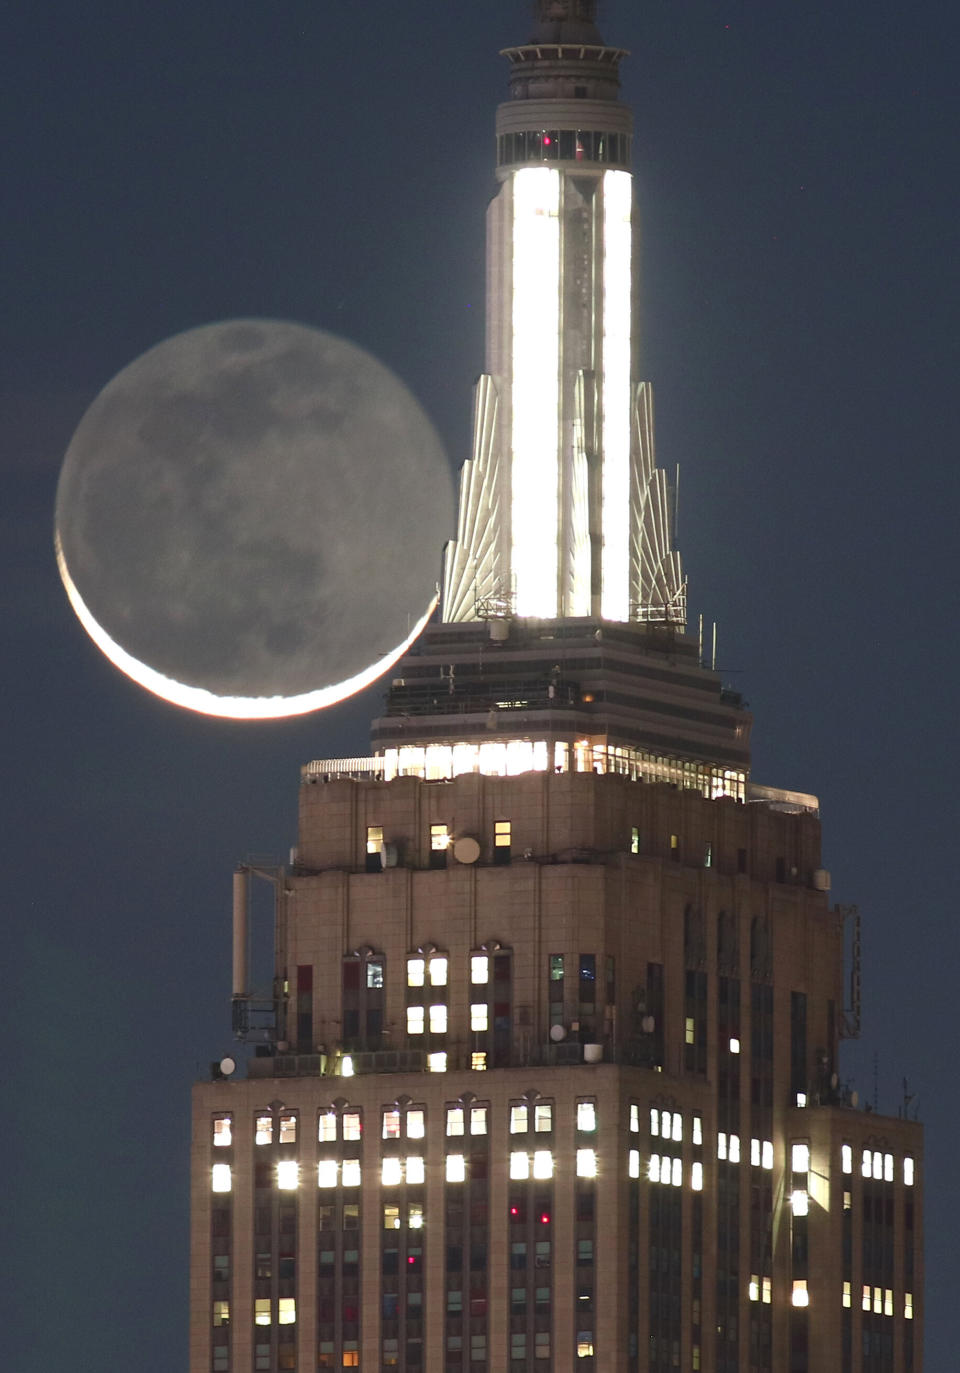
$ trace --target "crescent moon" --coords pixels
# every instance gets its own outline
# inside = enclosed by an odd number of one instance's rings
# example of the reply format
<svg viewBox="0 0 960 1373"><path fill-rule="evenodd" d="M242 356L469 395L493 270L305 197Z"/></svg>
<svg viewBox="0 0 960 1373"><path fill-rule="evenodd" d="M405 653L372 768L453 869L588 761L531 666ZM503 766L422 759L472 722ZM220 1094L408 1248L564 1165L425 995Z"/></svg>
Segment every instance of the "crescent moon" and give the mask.
<svg viewBox="0 0 960 1373"><path fill-rule="evenodd" d="M213 716L234 719L275 719L299 715L334 705L372 684L406 652L425 627L437 604L436 595L409 635L393 650L360 673L341 682L295 696L251 697L219 696L205 689L178 682L160 673L134 657L113 640L97 622L84 602L69 573L58 533L55 533L55 546L58 569L69 600L81 624L97 647L115 666L132 680L155 695L175 705Z"/></svg>

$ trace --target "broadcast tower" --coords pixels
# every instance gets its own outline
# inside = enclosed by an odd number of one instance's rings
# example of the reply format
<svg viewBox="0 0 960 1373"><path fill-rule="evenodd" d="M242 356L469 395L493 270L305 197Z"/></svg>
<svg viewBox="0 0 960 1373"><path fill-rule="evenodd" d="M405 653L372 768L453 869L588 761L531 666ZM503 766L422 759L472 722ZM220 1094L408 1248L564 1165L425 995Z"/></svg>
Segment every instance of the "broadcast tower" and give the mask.
<svg viewBox="0 0 960 1373"><path fill-rule="evenodd" d="M600 38L593 0L538 0L530 40L507 50L511 92L496 116L497 193L488 211L487 367L476 388L473 453L462 468L457 538L446 547L441 615L397 669L367 758L316 760L302 769L299 836L288 868L242 865L234 878L234 1032L257 1048L241 1073L226 1059L194 1090L191 1373L353 1368L404 1373L668 1373L918 1373L922 1366L921 1127L862 1109L839 1075L840 1040L859 1032L859 919L853 908L830 906L816 798L751 781L749 713L686 633L686 588L673 540L671 487L654 460L652 390L634 377L631 113L618 99L621 50ZM273 889L276 958L272 985L254 992L247 953L251 888Z"/></svg>

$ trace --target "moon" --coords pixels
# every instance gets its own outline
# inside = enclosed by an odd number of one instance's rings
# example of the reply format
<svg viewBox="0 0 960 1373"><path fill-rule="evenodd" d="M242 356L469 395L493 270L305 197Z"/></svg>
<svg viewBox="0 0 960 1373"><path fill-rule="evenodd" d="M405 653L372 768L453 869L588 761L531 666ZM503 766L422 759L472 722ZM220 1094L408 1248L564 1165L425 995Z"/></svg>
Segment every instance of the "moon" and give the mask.
<svg viewBox="0 0 960 1373"><path fill-rule="evenodd" d="M83 416L66 453L56 496L55 551L65 590L82 626L111 662L143 687L182 707L231 718L272 718L303 713L336 703L376 680L412 643L434 610L443 541L454 532L453 482L443 446L422 408L403 384L371 354L329 333L290 322L245 319L211 324L176 335L147 351L110 381Z"/></svg>

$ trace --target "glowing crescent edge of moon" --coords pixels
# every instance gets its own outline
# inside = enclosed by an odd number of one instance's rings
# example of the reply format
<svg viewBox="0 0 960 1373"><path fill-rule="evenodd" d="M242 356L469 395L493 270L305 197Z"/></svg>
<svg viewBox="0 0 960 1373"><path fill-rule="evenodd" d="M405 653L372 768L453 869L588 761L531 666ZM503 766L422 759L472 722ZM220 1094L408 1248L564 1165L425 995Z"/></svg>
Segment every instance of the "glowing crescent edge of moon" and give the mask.
<svg viewBox="0 0 960 1373"><path fill-rule="evenodd" d="M341 702L374 682L402 656L420 634L436 607L438 597L436 593L427 610L409 635L395 648L369 667L342 682L290 697L253 697L219 696L203 688L186 685L169 678L136 659L112 639L94 618L82 598L68 570L58 531L54 531L57 565L69 600L81 624L96 645L113 665L139 685L170 703L205 714L232 719L275 719L312 712Z"/></svg>

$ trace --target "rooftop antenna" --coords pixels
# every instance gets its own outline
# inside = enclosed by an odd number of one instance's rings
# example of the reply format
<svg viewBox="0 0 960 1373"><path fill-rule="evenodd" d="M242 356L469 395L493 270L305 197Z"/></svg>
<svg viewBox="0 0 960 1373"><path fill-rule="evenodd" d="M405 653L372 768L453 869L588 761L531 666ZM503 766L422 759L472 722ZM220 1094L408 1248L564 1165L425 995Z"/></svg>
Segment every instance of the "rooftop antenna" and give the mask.
<svg viewBox="0 0 960 1373"><path fill-rule="evenodd" d="M714 620L712 627L712 647L711 670L716 672L717 652L717 624Z"/></svg>
<svg viewBox="0 0 960 1373"><path fill-rule="evenodd" d="M701 611L699 615L698 646L698 660L701 667L703 666L703 615Z"/></svg>
<svg viewBox="0 0 960 1373"><path fill-rule="evenodd" d="M674 528L673 530L674 538L675 543L677 538L679 512L679 475L680 469L678 463L675 469L674 500Z"/></svg>

